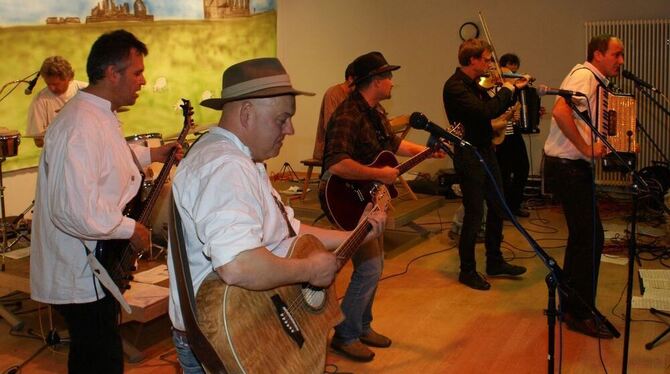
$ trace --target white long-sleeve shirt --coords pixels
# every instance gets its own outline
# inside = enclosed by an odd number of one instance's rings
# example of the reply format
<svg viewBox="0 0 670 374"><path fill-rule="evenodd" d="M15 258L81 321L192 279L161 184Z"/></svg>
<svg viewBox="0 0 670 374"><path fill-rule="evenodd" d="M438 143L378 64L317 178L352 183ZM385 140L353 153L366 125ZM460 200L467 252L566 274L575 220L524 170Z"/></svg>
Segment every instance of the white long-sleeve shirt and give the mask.
<svg viewBox="0 0 670 374"><path fill-rule="evenodd" d="M141 183L139 171L121 131L121 124L111 109L111 102L81 90L61 111L46 132L44 148L40 159L32 231L30 267L31 298L41 302L55 304L92 302L103 296L98 282L94 278L86 259L84 244L93 251L97 240L130 238L134 230L135 221L123 216L122 212L127 203L136 195ZM150 153L147 147L134 146L133 150L141 164L150 164Z"/></svg>

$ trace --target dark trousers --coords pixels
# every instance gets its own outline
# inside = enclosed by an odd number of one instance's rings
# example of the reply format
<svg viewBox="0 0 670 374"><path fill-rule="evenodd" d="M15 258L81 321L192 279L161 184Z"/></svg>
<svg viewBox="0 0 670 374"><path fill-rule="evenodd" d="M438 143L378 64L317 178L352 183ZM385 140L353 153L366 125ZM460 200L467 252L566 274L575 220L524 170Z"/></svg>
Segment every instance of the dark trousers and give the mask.
<svg viewBox="0 0 670 374"><path fill-rule="evenodd" d="M459 244L460 268L462 272L476 271L475 248L477 234L483 218L483 202L486 201L488 206L485 231L485 243L487 263L497 263L503 260L500 249L503 227L503 210L498 196L491 181L473 150L469 148L457 147L455 152L454 165L461 181L461 188L463 196L464 215ZM491 170L497 185L501 185L500 172L494 150L488 147L478 149L485 162Z"/></svg>
<svg viewBox="0 0 670 374"><path fill-rule="evenodd" d="M563 268L565 281L576 291L579 297L591 307L595 305L596 292L600 260L604 242L604 232L595 201L591 165L585 160L571 160L545 156L544 165L545 188L561 202L568 229L568 239L565 251ZM568 295L561 299L562 310L569 313L578 318L586 318L590 315L586 307L578 301L576 295Z"/></svg>
<svg viewBox="0 0 670 374"><path fill-rule="evenodd" d="M70 345L68 359L68 374L74 374L106 373L113 374L123 373L123 353L118 321L119 321L119 304L112 296L107 296L92 303L54 305L54 307L64 318L70 334Z"/></svg>
<svg viewBox="0 0 670 374"><path fill-rule="evenodd" d="M522 134L516 132L506 136L504 141L497 147L496 151L497 159L499 164L504 192L507 203L512 212L520 210L523 199L523 191L527 181L529 173L529 160L524 140Z"/></svg>

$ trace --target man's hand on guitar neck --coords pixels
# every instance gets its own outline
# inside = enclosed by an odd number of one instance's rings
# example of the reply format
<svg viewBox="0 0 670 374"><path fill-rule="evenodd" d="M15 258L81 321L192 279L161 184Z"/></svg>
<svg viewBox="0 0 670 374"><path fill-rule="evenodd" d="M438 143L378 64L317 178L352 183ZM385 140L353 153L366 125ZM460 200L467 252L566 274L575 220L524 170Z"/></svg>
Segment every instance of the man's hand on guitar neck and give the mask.
<svg viewBox="0 0 670 374"><path fill-rule="evenodd" d="M364 242L367 242L373 239L375 239L382 235L384 231L387 218L386 210L380 209L376 209L372 211L373 206L369 202L364 212L361 217L360 221L367 220L370 224L372 226L365 239Z"/></svg>
<svg viewBox="0 0 670 374"><path fill-rule="evenodd" d="M135 228L133 233L129 240L134 250L138 252L151 247L151 231L139 222L135 222Z"/></svg>
<svg viewBox="0 0 670 374"><path fill-rule="evenodd" d="M184 154L183 148L180 144L176 142L172 142L159 147L155 147L150 149L151 159L152 162L162 162L162 163L166 162L173 148L177 148L177 152L175 157L177 162L183 158Z"/></svg>

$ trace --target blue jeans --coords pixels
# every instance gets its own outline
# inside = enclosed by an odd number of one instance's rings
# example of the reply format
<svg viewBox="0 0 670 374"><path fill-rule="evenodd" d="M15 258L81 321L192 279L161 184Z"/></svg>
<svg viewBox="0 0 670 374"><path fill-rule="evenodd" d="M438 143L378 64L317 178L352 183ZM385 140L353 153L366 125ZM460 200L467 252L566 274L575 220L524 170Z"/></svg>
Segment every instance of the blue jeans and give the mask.
<svg viewBox="0 0 670 374"><path fill-rule="evenodd" d="M378 240L373 240L360 246L352 258L354 270L348 287L341 305L345 320L335 327L335 333L334 340L344 344L358 340L361 336L369 331L372 320L372 307L377 287L383 268L383 250Z"/></svg>
<svg viewBox="0 0 670 374"><path fill-rule="evenodd" d="M205 374L204 370L202 366L191 349L186 337L183 333L174 329L172 330L173 340L177 353L177 357L184 374Z"/></svg>

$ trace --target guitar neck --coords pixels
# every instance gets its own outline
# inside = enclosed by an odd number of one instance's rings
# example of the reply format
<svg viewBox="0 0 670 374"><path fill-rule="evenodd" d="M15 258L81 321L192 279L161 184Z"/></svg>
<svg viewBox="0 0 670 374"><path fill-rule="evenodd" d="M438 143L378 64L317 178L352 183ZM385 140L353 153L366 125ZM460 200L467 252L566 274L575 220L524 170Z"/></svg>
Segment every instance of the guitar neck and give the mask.
<svg viewBox="0 0 670 374"><path fill-rule="evenodd" d="M368 233L372 229L372 225L366 220L360 223L352 232L348 239L343 242L334 252L334 253L339 261L338 273L355 252L363 241Z"/></svg>
<svg viewBox="0 0 670 374"><path fill-rule="evenodd" d="M176 147L172 149L168 158L165 162L148 195L143 206L137 221L144 225L148 225L152 209L157 201L161 190L167 179L173 166L175 165L178 150ZM179 145L183 145L190 129L191 125L191 113L187 111L191 109L190 104L185 99L185 104L188 108L184 108L184 127L176 141Z"/></svg>
<svg viewBox="0 0 670 374"><path fill-rule="evenodd" d="M399 171L399 175L403 174L415 166L429 157L433 152L433 148L428 148L404 162L396 166Z"/></svg>

